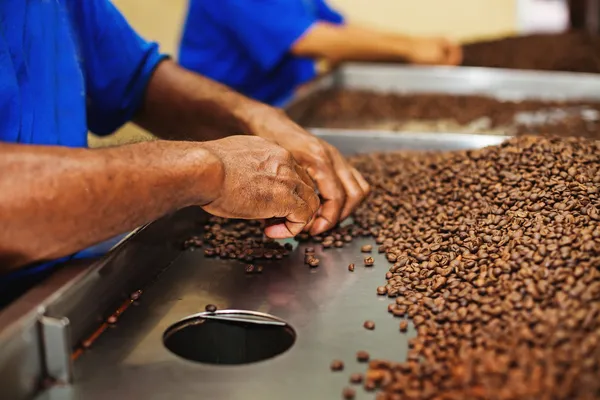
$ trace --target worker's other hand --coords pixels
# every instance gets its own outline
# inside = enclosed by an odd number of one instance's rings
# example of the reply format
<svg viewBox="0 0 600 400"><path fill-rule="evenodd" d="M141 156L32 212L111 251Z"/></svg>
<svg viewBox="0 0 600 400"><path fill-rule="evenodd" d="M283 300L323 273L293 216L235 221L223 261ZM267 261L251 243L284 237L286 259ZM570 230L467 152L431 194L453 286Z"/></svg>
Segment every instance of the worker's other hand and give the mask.
<svg viewBox="0 0 600 400"><path fill-rule="evenodd" d="M411 39L410 47L407 58L410 63L429 65L459 65L462 61L463 56L462 51L462 47L458 44L446 38L420 38L416 37Z"/></svg>
<svg viewBox="0 0 600 400"><path fill-rule="evenodd" d="M370 191L370 187L360 173L347 162L337 149L326 142L309 133L290 120L283 111L269 107L264 107L260 110L255 112L249 122L249 127L252 133L278 144L290 152L298 163L304 168L316 183L323 203L319 209L316 218L304 229L313 235L317 235L331 229L338 223L348 217L363 200Z"/></svg>
<svg viewBox="0 0 600 400"><path fill-rule="evenodd" d="M320 203L312 181L304 169L299 166L288 151L269 141L255 136L232 136L222 139L203 143L202 147L208 150L221 161L223 168L223 176L218 197L209 204L203 205L203 209L212 214L220 217L246 219L269 219L274 218L283 222L268 226L264 233L271 238L282 238L293 237L302 231L313 218L319 208Z"/></svg>

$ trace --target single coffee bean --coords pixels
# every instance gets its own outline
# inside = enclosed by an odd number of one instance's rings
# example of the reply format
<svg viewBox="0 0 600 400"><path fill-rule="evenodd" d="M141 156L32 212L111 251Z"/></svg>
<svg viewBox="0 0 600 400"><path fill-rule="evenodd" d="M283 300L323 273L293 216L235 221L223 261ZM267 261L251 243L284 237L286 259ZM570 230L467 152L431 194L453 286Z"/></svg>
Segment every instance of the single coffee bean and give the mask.
<svg viewBox="0 0 600 400"><path fill-rule="evenodd" d="M377 294L379 295L383 295L387 294L387 288L385 286L381 286L377 288Z"/></svg>
<svg viewBox="0 0 600 400"><path fill-rule="evenodd" d="M370 356L368 352L362 350L357 352L356 357L359 362L365 362L369 361Z"/></svg>
<svg viewBox="0 0 600 400"><path fill-rule="evenodd" d="M308 261L308 265L312 268L314 268L318 267L320 262L319 259L313 257Z"/></svg>
<svg viewBox="0 0 600 400"><path fill-rule="evenodd" d="M370 253L372 250L373 246L371 245L363 245L361 248L361 252L368 253Z"/></svg>
<svg viewBox="0 0 600 400"><path fill-rule="evenodd" d="M407 332L408 328L408 322L405 320L404 320L400 322L399 327L400 331L403 332Z"/></svg>
<svg viewBox="0 0 600 400"><path fill-rule="evenodd" d="M330 365L330 369L333 371L342 371L344 368L344 363L340 360L333 360Z"/></svg>
<svg viewBox="0 0 600 400"><path fill-rule="evenodd" d="M253 273L255 269L254 265L250 264L247 264L245 267L245 272L248 274Z"/></svg>
<svg viewBox="0 0 600 400"><path fill-rule="evenodd" d="M351 273L352 272L355 270L355 264L352 263L348 265L348 269Z"/></svg>
<svg viewBox="0 0 600 400"><path fill-rule="evenodd" d="M208 312L213 313L217 311L217 306L213 304L209 304L205 306L205 311Z"/></svg>
<svg viewBox="0 0 600 400"><path fill-rule="evenodd" d="M352 373L350 377L350 383L357 384L358 384L362 383L363 379L363 375L359 373Z"/></svg>
<svg viewBox="0 0 600 400"><path fill-rule="evenodd" d="M363 325L365 329L370 330L374 330L375 328L375 323L372 321L368 320L366 321L365 321Z"/></svg>
<svg viewBox="0 0 600 400"><path fill-rule="evenodd" d="M370 267L374 265L374 259L371 257L366 257L364 260L364 265L368 267Z"/></svg>
<svg viewBox="0 0 600 400"><path fill-rule="evenodd" d="M344 388L342 394L343 398L347 400L351 400L355 398L356 393L354 389L350 388L346 387L348 388Z"/></svg>

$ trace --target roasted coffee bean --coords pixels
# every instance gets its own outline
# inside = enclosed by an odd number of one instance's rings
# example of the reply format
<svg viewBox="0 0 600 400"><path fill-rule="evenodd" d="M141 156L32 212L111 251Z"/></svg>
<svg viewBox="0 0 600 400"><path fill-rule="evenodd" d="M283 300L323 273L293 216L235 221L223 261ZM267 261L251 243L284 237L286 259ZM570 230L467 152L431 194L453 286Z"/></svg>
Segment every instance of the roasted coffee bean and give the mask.
<svg viewBox="0 0 600 400"><path fill-rule="evenodd" d="M362 383L363 379L363 375L360 373L353 373L350 377L350 383L357 384L358 384Z"/></svg>
<svg viewBox="0 0 600 400"><path fill-rule="evenodd" d="M107 323L113 325L111 324L116 324L118 320L118 317L115 315L111 315L111 316L107 318Z"/></svg>
<svg viewBox="0 0 600 400"><path fill-rule="evenodd" d="M208 312L213 313L217 311L217 306L213 304L209 304L205 306L205 311Z"/></svg>
<svg viewBox="0 0 600 400"><path fill-rule="evenodd" d="M355 264L352 263L348 265L348 269L351 273L352 272L355 270Z"/></svg>
<svg viewBox="0 0 600 400"><path fill-rule="evenodd" d="M262 273L264 268L263 266L259 265L257 266L256 267L256 272L258 273Z"/></svg>
<svg viewBox="0 0 600 400"><path fill-rule="evenodd" d="M361 247L361 251L365 253L370 253L372 250L373 246L371 245L364 245Z"/></svg>
<svg viewBox="0 0 600 400"><path fill-rule="evenodd" d="M368 267L370 267L374 265L374 259L371 257L366 257L364 260L364 265Z"/></svg>
<svg viewBox="0 0 600 400"><path fill-rule="evenodd" d="M334 247L339 248L345 247L344 246L344 242L340 240L338 240L334 242Z"/></svg>
<svg viewBox="0 0 600 400"><path fill-rule="evenodd" d="M355 390L347 387L343 389L342 395L344 399L349 400L354 399L356 394Z"/></svg>
<svg viewBox="0 0 600 400"><path fill-rule="evenodd" d="M309 258L308 264L311 268L315 268L319 266L320 260L318 258L314 258L314 257L310 259Z"/></svg>
<svg viewBox="0 0 600 400"><path fill-rule="evenodd" d="M315 249L312 247L308 247L306 248L305 249L305 254L313 254L315 253Z"/></svg>
<svg viewBox="0 0 600 400"><path fill-rule="evenodd" d="M344 368L344 363L340 360L333 360L330 365L330 369L333 371L342 371Z"/></svg>
<svg viewBox="0 0 600 400"><path fill-rule="evenodd" d="M405 319L404 321L401 321L399 325L399 328L401 332L407 332L408 328L408 323Z"/></svg>
<svg viewBox="0 0 600 400"><path fill-rule="evenodd" d="M358 351L356 355L357 361L361 362L365 362L369 361L370 356L368 352L364 351L360 350L362 351Z"/></svg>
<svg viewBox="0 0 600 400"><path fill-rule="evenodd" d="M363 325L365 329L370 330L374 330L375 328L375 323L372 321L368 320L366 321L365 321Z"/></svg>
<svg viewBox="0 0 600 400"><path fill-rule="evenodd" d="M379 295L383 295L387 294L387 288L385 286L381 286L377 288L377 294Z"/></svg>
<svg viewBox="0 0 600 400"><path fill-rule="evenodd" d="M255 270L255 266L251 264L249 264L245 266L245 272L249 274L254 272Z"/></svg>

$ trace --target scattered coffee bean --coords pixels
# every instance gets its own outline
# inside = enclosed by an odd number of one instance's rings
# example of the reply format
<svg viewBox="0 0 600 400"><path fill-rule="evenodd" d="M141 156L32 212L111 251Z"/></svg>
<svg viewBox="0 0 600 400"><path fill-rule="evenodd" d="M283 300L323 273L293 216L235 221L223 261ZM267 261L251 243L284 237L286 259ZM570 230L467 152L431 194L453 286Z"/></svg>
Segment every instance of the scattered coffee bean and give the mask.
<svg viewBox="0 0 600 400"><path fill-rule="evenodd" d="M408 322L405 320L404 320L400 322L399 327L400 331L403 332L407 332L408 328Z"/></svg>
<svg viewBox="0 0 600 400"><path fill-rule="evenodd" d="M330 369L333 371L342 371L344 368L344 363L340 360L333 360L330 365Z"/></svg>
<svg viewBox="0 0 600 400"><path fill-rule="evenodd" d="M371 245L364 245L361 247L361 251L365 253L370 253L372 250L373 246Z"/></svg>
<svg viewBox="0 0 600 400"><path fill-rule="evenodd" d="M119 318L115 315L110 315L112 316L108 317L107 322L109 324L116 324L118 319Z"/></svg>
<svg viewBox="0 0 600 400"><path fill-rule="evenodd" d="M320 260L316 258L312 257L308 262L308 264L311 268L315 268L319 266Z"/></svg>
<svg viewBox="0 0 600 400"><path fill-rule="evenodd" d="M264 268L263 266L259 265L257 266L256 267L256 272L258 273L262 273Z"/></svg>
<svg viewBox="0 0 600 400"><path fill-rule="evenodd" d="M375 323L372 321L368 320L366 321L365 321L363 325L365 329L370 330L374 330L375 328Z"/></svg>
<svg viewBox="0 0 600 400"><path fill-rule="evenodd" d="M347 400L351 400L355 398L356 393L354 389L350 388L346 387L348 388L344 388L342 394L343 398Z"/></svg>
<svg viewBox="0 0 600 400"><path fill-rule="evenodd" d="M342 248L344 246L344 242L340 240L334 242L334 246L337 248Z"/></svg>
<svg viewBox="0 0 600 400"><path fill-rule="evenodd" d="M363 375L360 373L353 373L350 377L350 383L357 384L358 384L362 383L363 379Z"/></svg>
<svg viewBox="0 0 600 400"><path fill-rule="evenodd" d="M254 265L250 264L247 264L245 267L245 271L248 275L249 274L253 273L255 269Z"/></svg>
<svg viewBox="0 0 600 400"><path fill-rule="evenodd" d="M385 286L379 286L377 289L377 294L379 295L383 295L387 294L387 290Z"/></svg>
<svg viewBox="0 0 600 400"><path fill-rule="evenodd" d="M357 360L360 362L366 362L369 360L370 356L368 352L364 351L358 351L356 355Z"/></svg>
<svg viewBox="0 0 600 400"><path fill-rule="evenodd" d="M208 304L207 306L206 304L205 311L208 312L213 313L217 311L217 306L213 304Z"/></svg>
<svg viewBox="0 0 600 400"><path fill-rule="evenodd" d="M364 260L364 265L368 267L370 267L374 265L374 259L371 257L366 257Z"/></svg>
<svg viewBox="0 0 600 400"><path fill-rule="evenodd" d="M348 265L348 269L351 273L352 272L355 270L355 264L352 263Z"/></svg>

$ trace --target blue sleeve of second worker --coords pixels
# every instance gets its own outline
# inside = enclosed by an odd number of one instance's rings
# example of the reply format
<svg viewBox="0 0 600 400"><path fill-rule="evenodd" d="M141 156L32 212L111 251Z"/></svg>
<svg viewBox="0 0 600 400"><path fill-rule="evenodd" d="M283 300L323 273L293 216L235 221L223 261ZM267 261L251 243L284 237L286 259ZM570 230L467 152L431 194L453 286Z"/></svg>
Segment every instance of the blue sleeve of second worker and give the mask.
<svg viewBox="0 0 600 400"><path fill-rule="evenodd" d="M72 0L70 9L75 27L81 61L84 72L86 89L88 121L88 129L99 135L110 134L132 118L134 114L140 107L147 84L155 67L166 56L159 54L157 44L147 42L138 35L109 0Z"/></svg>
<svg viewBox="0 0 600 400"><path fill-rule="evenodd" d="M211 17L224 27L226 31L234 37L251 59L259 65L263 70L268 71L278 64L289 51L292 46L312 25L317 20L317 16L310 13L301 3L294 1L270 0L217 0L202 2L202 5Z"/></svg>
<svg viewBox="0 0 600 400"><path fill-rule="evenodd" d="M326 0L316 0L318 9L318 15L319 19L332 23L337 24L344 24L344 17L340 13L329 6L326 2Z"/></svg>

